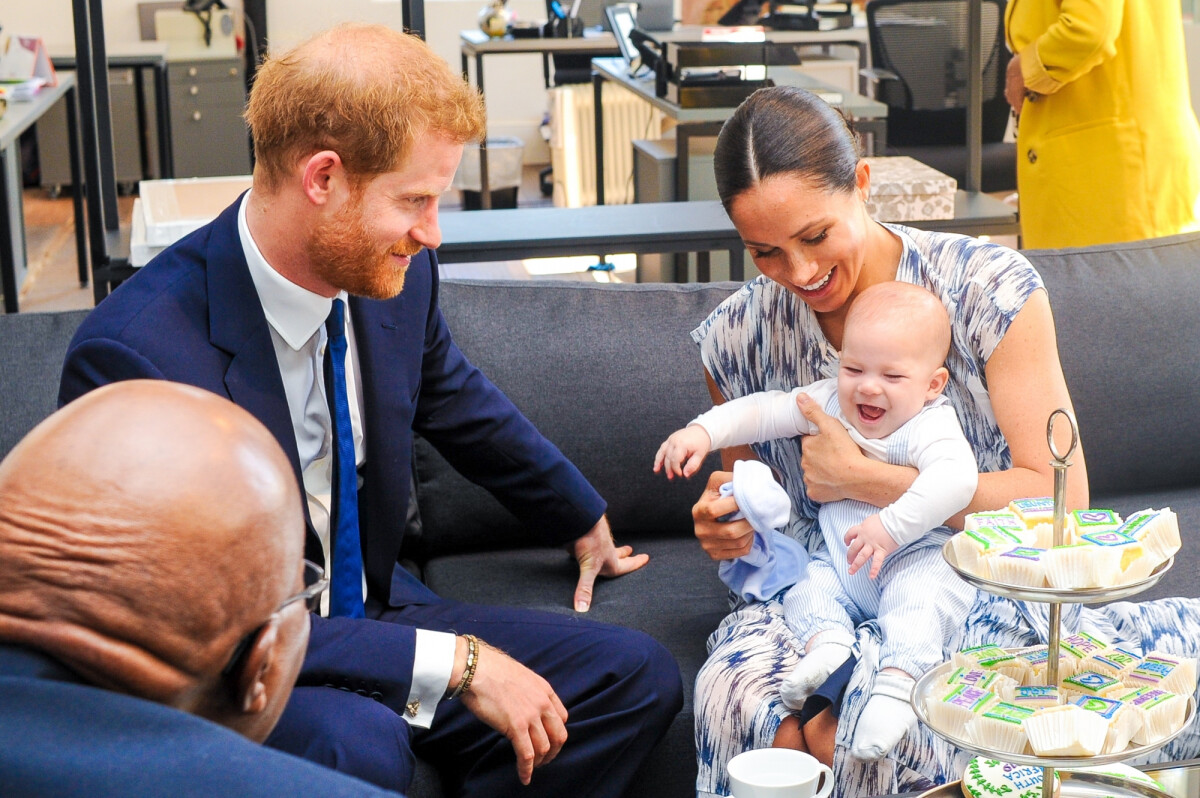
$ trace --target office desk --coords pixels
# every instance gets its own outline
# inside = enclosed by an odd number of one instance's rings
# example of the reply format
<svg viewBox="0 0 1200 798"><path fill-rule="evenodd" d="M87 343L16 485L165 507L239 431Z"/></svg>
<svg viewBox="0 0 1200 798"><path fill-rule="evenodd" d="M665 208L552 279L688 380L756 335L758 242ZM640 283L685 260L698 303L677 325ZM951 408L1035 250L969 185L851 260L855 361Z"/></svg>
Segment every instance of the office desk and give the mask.
<svg viewBox="0 0 1200 798"><path fill-rule="evenodd" d="M158 175L163 178L173 177L170 125L170 104L167 79L167 42L147 41L127 44L107 53L108 69L133 69L139 139L141 145L143 177L149 175L148 148L145 137L147 111L146 107L143 68L151 68L154 74L155 106L155 127L159 164ZM50 55L55 68L75 70L76 58L73 51Z"/></svg>
<svg viewBox="0 0 1200 798"><path fill-rule="evenodd" d="M9 101L7 111L0 120L0 283L3 289L5 313L13 313L19 310L18 293L27 271L27 258L22 190L21 156L18 138L54 105L65 98L67 104L69 148L78 268L81 286L87 286L88 276L86 231L83 211L79 145L76 130L75 74L71 72L58 72L58 86L42 88L32 100L19 102Z"/></svg>
<svg viewBox="0 0 1200 798"><path fill-rule="evenodd" d="M602 108L602 85L605 80L617 83L645 100L676 122L676 201L688 200L688 172L686 168L689 142L692 137L717 135L724 121L733 113L734 107L684 108L657 96L654 77L629 77L626 62L619 58L596 58L592 61L595 108ZM856 130L872 134L872 151L882 153L886 145L886 104L858 95L837 90L792 68L772 67L767 74L778 83L799 86L818 93L827 92L841 96L842 102L837 106L853 117ZM604 205L603 168L603 135L602 114L596 114L595 141L597 188L597 204ZM803 32L778 32L770 34L770 40L790 42Z"/></svg>
<svg viewBox="0 0 1200 798"><path fill-rule="evenodd" d="M445 263L479 262L573 255L597 255L619 253L679 253L724 250L729 252L734 279L742 279L744 246L719 201L686 203L653 203L575 208L534 207L493 211L489 213L467 212L442 214L439 218L443 240L437 252L439 261Z"/></svg>
<svg viewBox="0 0 1200 798"><path fill-rule="evenodd" d="M479 30L462 30L460 34L460 47L461 67L464 79L470 81L469 60L473 58L475 63L475 86L484 97L486 114L486 97L484 93L483 56L491 54L522 54L537 53L542 55L545 84L549 87L549 59L552 54L588 54L598 56L610 56L620 54L612 32L606 31L596 36L561 38L491 38ZM480 182L482 209L491 209L491 199L486 144L485 140L479 147L480 165Z"/></svg>
<svg viewBox="0 0 1200 798"><path fill-rule="evenodd" d="M439 218L443 238L437 257L444 263L480 262L569 255L627 253L672 253L728 251L730 256L730 280L744 280L744 248L740 237L718 200L681 202L648 203L580 208L522 208L485 213L467 212L442 214ZM972 235L1014 235L1020 233L1016 209L985 194L957 191L955 201L955 215L953 219L906 222L901 223L915 228ZM706 258L701 258L696 280L704 283L711 278ZM687 281L686 270L675 270L676 282Z"/></svg>

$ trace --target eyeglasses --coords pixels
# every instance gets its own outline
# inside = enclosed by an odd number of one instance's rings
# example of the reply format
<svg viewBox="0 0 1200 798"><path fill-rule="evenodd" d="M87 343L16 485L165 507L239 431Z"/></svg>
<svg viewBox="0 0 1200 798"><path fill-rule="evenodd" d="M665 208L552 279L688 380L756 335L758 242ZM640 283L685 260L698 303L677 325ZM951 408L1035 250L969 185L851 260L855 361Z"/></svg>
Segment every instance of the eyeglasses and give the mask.
<svg viewBox="0 0 1200 798"><path fill-rule="evenodd" d="M271 615L277 614L293 603L304 601L308 611L319 611L321 595L329 588L329 581L322 566L306 559L303 563L305 588L299 592L285 599L277 607ZM253 642L268 623L264 622L240 639L226 665L222 670L222 676L228 677L239 669Z"/></svg>

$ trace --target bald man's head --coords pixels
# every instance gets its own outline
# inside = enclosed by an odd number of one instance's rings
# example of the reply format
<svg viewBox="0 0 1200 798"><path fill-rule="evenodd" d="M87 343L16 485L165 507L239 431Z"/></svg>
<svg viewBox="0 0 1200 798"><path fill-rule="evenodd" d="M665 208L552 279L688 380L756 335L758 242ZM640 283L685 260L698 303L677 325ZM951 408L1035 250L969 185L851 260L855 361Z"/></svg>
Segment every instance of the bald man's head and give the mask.
<svg viewBox="0 0 1200 798"><path fill-rule="evenodd" d="M45 651L95 684L210 716L224 712L223 699L246 704L221 684L221 673L239 639L262 626L300 582L304 529L301 502L293 470L273 437L257 420L228 401L198 389L164 382L136 381L104 387L68 405L38 426L0 463L0 639Z"/></svg>

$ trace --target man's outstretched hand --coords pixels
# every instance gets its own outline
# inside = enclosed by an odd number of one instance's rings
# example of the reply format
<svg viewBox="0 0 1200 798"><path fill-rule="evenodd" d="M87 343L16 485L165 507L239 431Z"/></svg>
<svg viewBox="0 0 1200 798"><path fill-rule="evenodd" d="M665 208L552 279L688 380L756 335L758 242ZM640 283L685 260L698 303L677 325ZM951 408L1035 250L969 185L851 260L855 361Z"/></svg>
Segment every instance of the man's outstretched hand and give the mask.
<svg viewBox="0 0 1200 798"><path fill-rule="evenodd" d="M573 605L578 612L587 612L592 603L593 589L597 577L618 577L641 568L650 560L646 553L634 555L631 546L616 547L606 516L602 516L595 526L573 544L573 554L579 564L580 575L574 595Z"/></svg>

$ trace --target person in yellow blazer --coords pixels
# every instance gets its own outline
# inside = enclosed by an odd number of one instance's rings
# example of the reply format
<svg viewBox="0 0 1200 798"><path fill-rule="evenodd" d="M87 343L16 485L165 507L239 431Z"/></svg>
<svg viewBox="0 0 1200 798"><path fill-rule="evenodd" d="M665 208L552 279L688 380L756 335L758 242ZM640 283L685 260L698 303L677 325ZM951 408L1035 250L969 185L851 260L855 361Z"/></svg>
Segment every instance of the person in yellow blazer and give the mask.
<svg viewBox="0 0 1200 798"><path fill-rule="evenodd" d="M1200 133L1190 100L1179 0L1009 0L1006 10L1006 34L1013 56L1007 69L1006 96L1018 116L1018 184L1024 248L1077 246L1145 239L1197 228L1195 205L1200 192Z"/></svg>

